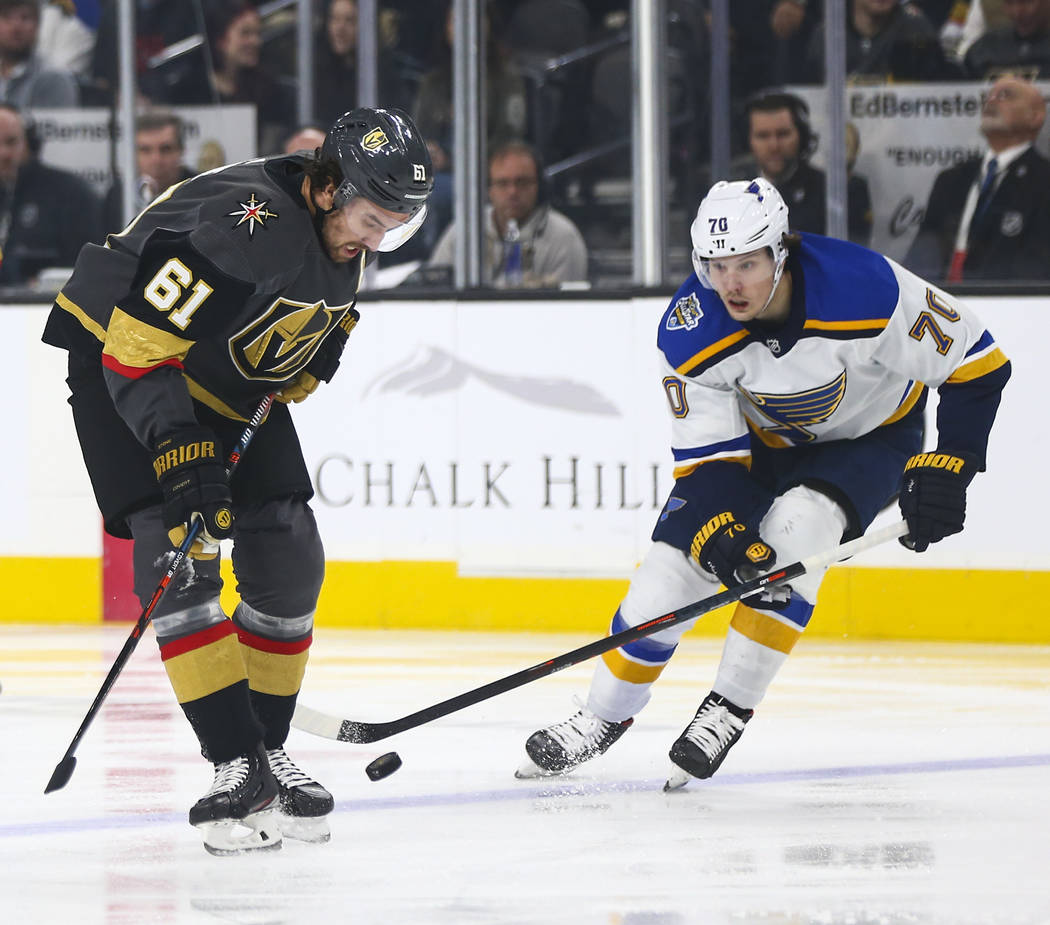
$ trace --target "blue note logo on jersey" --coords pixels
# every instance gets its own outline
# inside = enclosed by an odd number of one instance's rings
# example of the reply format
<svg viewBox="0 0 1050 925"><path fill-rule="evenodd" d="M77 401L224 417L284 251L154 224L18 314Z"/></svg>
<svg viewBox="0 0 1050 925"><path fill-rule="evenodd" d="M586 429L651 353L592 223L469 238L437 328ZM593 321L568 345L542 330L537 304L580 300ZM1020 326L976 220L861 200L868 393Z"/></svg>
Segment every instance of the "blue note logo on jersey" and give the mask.
<svg viewBox="0 0 1050 925"><path fill-rule="evenodd" d="M698 299L694 292L677 300L668 316L665 326L668 331L685 330L690 330L697 327L703 315Z"/></svg>
<svg viewBox="0 0 1050 925"><path fill-rule="evenodd" d="M839 405L844 395L846 386L846 370L833 380L816 388L792 394L780 395L751 393L742 390L744 395L761 414L775 424L771 427L763 427L767 432L780 435L793 443L810 442L817 436L806 428L822 423L830 418Z"/></svg>

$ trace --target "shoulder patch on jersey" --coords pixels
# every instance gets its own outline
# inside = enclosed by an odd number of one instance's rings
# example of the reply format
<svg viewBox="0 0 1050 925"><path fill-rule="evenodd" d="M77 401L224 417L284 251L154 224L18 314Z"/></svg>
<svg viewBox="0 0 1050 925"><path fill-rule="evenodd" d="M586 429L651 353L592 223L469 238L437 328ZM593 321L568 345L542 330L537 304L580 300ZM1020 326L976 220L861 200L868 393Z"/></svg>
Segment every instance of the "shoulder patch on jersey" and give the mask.
<svg viewBox="0 0 1050 925"><path fill-rule="evenodd" d="M232 217L239 217L239 220L231 227L235 228L247 222L249 238L253 237L256 225L265 229L265 220L270 219L278 220L279 215L267 209L268 200L260 202L256 198L254 190L248 198L247 202L238 202L239 208L226 214Z"/></svg>
<svg viewBox="0 0 1050 925"><path fill-rule="evenodd" d="M668 331L691 330L697 326L703 314L699 301L695 293L691 293L678 299L666 316L665 326Z"/></svg>
<svg viewBox="0 0 1050 925"><path fill-rule="evenodd" d="M687 279L674 295L661 317L657 334L657 345L669 364L681 375L696 376L725 357L745 347L749 341L749 332L730 318L716 292L701 287L694 273Z"/></svg>

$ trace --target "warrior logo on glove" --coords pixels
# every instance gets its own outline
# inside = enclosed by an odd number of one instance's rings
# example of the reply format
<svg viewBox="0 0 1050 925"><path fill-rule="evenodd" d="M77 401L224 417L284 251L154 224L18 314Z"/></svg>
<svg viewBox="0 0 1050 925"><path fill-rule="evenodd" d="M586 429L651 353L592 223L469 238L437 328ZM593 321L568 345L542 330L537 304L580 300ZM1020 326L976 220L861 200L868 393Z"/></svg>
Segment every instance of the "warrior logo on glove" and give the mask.
<svg viewBox="0 0 1050 925"><path fill-rule="evenodd" d="M153 465L163 497L162 517L173 545L181 546L194 516L200 516L202 530L187 552L192 558L215 558L218 553L218 541L231 537L233 529L232 503L226 470L216 451L217 439L209 428L197 426L173 433L160 440L157 446Z"/></svg>
<svg viewBox="0 0 1050 925"><path fill-rule="evenodd" d="M169 440L161 443L158 447L160 454L153 461L156 476L159 480L166 472L188 463L209 458L215 459L215 444L214 440L196 441L168 449L173 441Z"/></svg>
<svg viewBox="0 0 1050 925"><path fill-rule="evenodd" d="M763 542L755 542L750 545L745 553L747 557L753 564L761 566L768 562L771 556L771 549Z"/></svg>
<svg viewBox="0 0 1050 925"><path fill-rule="evenodd" d="M978 468L975 461L962 454L937 451L913 455L905 465L899 502L900 509L910 532L900 539L901 544L917 552L923 552L932 544L962 531L965 520L967 488Z"/></svg>

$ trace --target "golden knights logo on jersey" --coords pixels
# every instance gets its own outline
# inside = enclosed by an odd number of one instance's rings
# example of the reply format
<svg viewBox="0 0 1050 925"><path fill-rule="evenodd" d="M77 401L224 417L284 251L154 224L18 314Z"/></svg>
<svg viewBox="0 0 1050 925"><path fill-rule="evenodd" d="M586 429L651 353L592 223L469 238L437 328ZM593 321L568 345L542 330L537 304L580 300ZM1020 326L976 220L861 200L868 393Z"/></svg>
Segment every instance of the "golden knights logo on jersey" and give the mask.
<svg viewBox="0 0 1050 925"><path fill-rule="evenodd" d="M230 338L229 347L231 358L244 376L251 379L285 380L295 375L309 360L327 333L343 317L350 305L329 308L324 302L304 303L279 297L264 314Z"/></svg>
<svg viewBox="0 0 1050 925"><path fill-rule="evenodd" d="M806 427L822 423L832 415L839 405L845 393L847 377L844 369L841 374L825 385L797 393L782 395L742 392L758 411L776 426L762 428L768 432L779 435L794 443L814 441L816 435L806 429Z"/></svg>
<svg viewBox="0 0 1050 925"><path fill-rule="evenodd" d="M703 315L696 293L690 293L689 295L681 298L677 301L666 319L666 329L670 331L681 330L690 330L697 327Z"/></svg>

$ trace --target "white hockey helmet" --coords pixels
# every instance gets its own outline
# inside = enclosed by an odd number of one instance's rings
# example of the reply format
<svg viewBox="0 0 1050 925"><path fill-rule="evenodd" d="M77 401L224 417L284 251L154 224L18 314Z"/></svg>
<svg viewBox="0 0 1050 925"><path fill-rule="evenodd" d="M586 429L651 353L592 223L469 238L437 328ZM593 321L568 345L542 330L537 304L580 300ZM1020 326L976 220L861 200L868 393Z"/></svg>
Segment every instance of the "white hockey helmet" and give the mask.
<svg viewBox="0 0 1050 925"><path fill-rule="evenodd" d="M750 181L721 181L715 184L701 202L691 227L692 259L695 271L705 287L713 288L708 271L708 262L714 258L740 255L769 247L775 266L772 289L776 290L788 253L782 237L788 232L788 209L778 190L765 178L756 178Z"/></svg>

